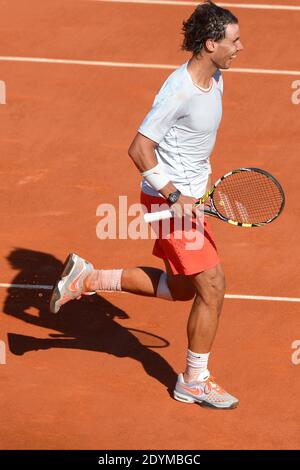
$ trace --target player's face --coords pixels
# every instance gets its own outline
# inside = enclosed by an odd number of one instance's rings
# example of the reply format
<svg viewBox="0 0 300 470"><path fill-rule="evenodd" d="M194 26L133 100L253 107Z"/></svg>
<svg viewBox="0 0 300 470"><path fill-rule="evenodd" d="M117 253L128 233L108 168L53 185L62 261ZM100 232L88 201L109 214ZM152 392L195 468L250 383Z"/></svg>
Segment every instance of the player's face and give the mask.
<svg viewBox="0 0 300 470"><path fill-rule="evenodd" d="M240 40L240 33L238 24L229 24L226 28L225 37L224 39L216 43L217 47L211 58L214 63L218 68L222 69L226 69L230 68L233 59L236 58L239 51L243 50L243 46Z"/></svg>

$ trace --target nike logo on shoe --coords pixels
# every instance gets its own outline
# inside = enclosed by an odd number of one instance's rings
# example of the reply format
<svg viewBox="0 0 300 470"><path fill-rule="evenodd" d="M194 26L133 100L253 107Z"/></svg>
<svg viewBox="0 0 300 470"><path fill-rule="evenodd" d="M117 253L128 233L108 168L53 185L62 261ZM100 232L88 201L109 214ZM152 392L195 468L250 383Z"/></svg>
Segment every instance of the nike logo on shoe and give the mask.
<svg viewBox="0 0 300 470"><path fill-rule="evenodd" d="M201 391L197 388L193 388L185 387L184 385L180 384L180 387L187 391L193 395L198 396L202 394L203 393L201 389Z"/></svg>
<svg viewBox="0 0 300 470"><path fill-rule="evenodd" d="M79 290L79 286L78 283L80 279L80 278L83 273L85 269L85 266L83 266L83 267L79 274L78 275L72 282L69 286L69 290L73 292L75 292Z"/></svg>

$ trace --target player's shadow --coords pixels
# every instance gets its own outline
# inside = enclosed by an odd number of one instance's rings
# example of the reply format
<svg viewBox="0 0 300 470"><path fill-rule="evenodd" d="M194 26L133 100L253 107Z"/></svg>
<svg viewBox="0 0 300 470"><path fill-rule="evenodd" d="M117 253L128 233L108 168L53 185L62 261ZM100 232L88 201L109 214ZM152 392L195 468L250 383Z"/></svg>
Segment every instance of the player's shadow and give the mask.
<svg viewBox="0 0 300 470"><path fill-rule="evenodd" d="M18 355L31 351L55 348L67 348L87 350L111 354L118 357L130 357L141 363L148 374L158 380L171 391L175 385L176 379L175 372L165 359L152 349L166 347L170 344L165 339L144 331L127 328L120 325L115 319L126 319L130 317L126 313L99 295L87 296L78 301L77 300L67 303L56 315L49 312L49 304L50 290L18 288L10 287L4 306L4 313L11 315L33 325L57 331L46 339L12 333L8 333L8 341L11 352ZM9 253L8 260L11 265L18 273L11 284L33 285L53 285L62 271L63 264L55 257L46 253L18 248Z"/></svg>

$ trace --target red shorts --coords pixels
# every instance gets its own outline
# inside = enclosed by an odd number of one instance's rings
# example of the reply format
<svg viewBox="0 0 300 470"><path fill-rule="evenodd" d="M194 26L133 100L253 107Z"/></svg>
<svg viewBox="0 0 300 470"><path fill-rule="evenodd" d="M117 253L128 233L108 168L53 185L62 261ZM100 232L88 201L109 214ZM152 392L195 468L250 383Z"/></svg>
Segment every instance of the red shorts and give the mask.
<svg viewBox="0 0 300 470"><path fill-rule="evenodd" d="M181 224L176 226L176 222L172 219L168 222L167 235L166 228L162 229L163 222L156 223L156 229L154 229L157 237L153 249L153 255L169 262L174 275L179 274L190 275L205 271L214 267L220 263L210 224L205 219L202 221L201 230L199 230L199 221L193 218L188 229ZM141 195L141 203L146 207L148 212L151 212L151 204L167 204L164 198L148 195L142 192ZM154 227L154 222L151 226Z"/></svg>

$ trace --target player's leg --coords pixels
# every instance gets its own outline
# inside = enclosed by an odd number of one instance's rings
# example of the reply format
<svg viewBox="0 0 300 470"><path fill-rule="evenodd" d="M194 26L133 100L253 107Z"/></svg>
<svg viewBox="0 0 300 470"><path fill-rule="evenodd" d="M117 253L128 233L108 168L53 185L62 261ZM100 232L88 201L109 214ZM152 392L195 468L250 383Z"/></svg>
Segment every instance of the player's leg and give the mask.
<svg viewBox="0 0 300 470"><path fill-rule="evenodd" d="M222 266L219 264L213 268L189 277L196 290L196 295L188 321L187 329L188 337L188 346L191 351L200 351L207 354L211 349L216 332L225 294L225 278Z"/></svg>
<svg viewBox="0 0 300 470"><path fill-rule="evenodd" d="M84 291L89 292L95 291L101 295L101 291L119 290L125 292L151 297L156 296L156 294L160 279L163 272L161 269L150 267L144 267L140 267L128 268L116 270L108 270L96 269L88 276L84 282Z"/></svg>
<svg viewBox="0 0 300 470"><path fill-rule="evenodd" d="M137 267L123 270L121 278L121 287L122 291L139 295L163 298L181 301L190 300L194 298L196 291L190 279L186 276L182 274L177 275L173 275L172 269L168 260L164 260L166 272L156 268L148 267ZM89 290L96 290L97 285L87 284Z"/></svg>
<svg viewBox="0 0 300 470"><path fill-rule="evenodd" d="M190 314L187 327L188 339L188 347L186 368L184 374L179 374L176 386L174 392L174 398L185 403L192 403L197 402L224 409L229 408L234 408L238 405L239 400L228 393L215 382L208 369L208 361L211 348L216 334L223 303L225 292L225 280L222 266L219 264L215 267L195 275L191 276L191 280L196 290L196 296Z"/></svg>
<svg viewBox="0 0 300 470"><path fill-rule="evenodd" d="M168 274L158 268L146 267L138 267L130 269L114 269L108 270L94 269L93 265L82 258L75 254L70 254L65 262L63 271L53 290L50 302L50 311L54 313L58 312L61 306L71 300L80 298L82 295L96 292L100 294L104 291L123 291L135 294L146 296L156 297L168 300L190 300L196 294L192 284L184 278L186 276L174 276L168 263Z"/></svg>
<svg viewBox="0 0 300 470"><path fill-rule="evenodd" d="M95 291L100 293L104 290L115 290L114 287L117 283L120 286L118 290L139 295L163 298L171 300L190 300L195 296L196 290L191 280L183 274L174 275L171 268L169 261L165 259L164 261L166 270L165 272L157 268L147 267L138 267L120 270L95 270L84 280L84 291ZM118 282L113 282L114 277Z"/></svg>

